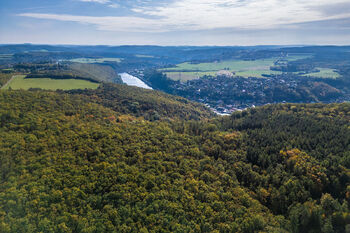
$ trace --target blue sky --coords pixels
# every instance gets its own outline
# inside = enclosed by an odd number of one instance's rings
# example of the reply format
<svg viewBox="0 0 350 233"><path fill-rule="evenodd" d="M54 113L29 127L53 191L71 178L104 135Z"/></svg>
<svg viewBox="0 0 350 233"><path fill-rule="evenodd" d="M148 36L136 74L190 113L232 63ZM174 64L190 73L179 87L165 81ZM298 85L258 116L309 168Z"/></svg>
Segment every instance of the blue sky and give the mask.
<svg viewBox="0 0 350 233"><path fill-rule="evenodd" d="M251 45L274 44L278 45L297 44L350 44L350 0L218 0L16 0L0 0L0 43L72 44L106 44L113 45L136 44L177 45Z"/></svg>

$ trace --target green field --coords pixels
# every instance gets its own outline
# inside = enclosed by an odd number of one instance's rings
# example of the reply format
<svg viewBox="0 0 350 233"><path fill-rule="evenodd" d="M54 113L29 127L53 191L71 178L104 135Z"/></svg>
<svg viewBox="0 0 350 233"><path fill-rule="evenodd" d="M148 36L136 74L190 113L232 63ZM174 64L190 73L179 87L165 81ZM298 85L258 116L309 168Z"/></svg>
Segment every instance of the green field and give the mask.
<svg viewBox="0 0 350 233"><path fill-rule="evenodd" d="M84 80L72 79L59 80L55 79L45 78L37 78L25 79L25 75L16 75L8 84L4 86L4 89L22 89L26 90L30 88L38 88L50 90L55 90L60 89L64 90L79 89L96 89L99 85L99 84Z"/></svg>
<svg viewBox="0 0 350 233"><path fill-rule="evenodd" d="M237 60L224 61L207 63L202 63L194 64L187 62L179 64L176 67L163 69L163 70L170 71L202 71L200 72L209 71L217 71L221 70L226 69L234 71L253 70L268 70L270 66L274 64L275 59L271 58L272 59L263 59L251 61Z"/></svg>
<svg viewBox="0 0 350 233"><path fill-rule="evenodd" d="M275 61L280 58L270 58L268 59L246 60L234 60L224 61L205 63L200 63L196 64L187 62L179 64L175 67L162 69L160 70L167 71L203 71L201 72L208 71L217 71L227 69L238 72L240 71L257 70L269 70L270 66L273 66ZM308 55L293 55L283 58L284 60L293 61L309 57Z"/></svg>
<svg viewBox="0 0 350 233"><path fill-rule="evenodd" d="M118 58L95 58L97 59L93 58L77 58L75 59L70 59L69 61L73 62L82 63L96 63L113 62L121 62L122 59Z"/></svg>
<svg viewBox="0 0 350 233"><path fill-rule="evenodd" d="M269 59L263 59L251 61L237 60L223 61L219 62L205 63L193 64L186 62L187 63L182 63L172 68L163 69L162 71L166 71L166 76L174 80L179 80L183 82L190 80L197 79L205 75L216 75L217 72L224 69L235 72L237 76L250 77L263 77L262 74L271 74L276 72L270 70L270 65L271 67L276 59L273 58Z"/></svg>
<svg viewBox="0 0 350 233"><path fill-rule="evenodd" d="M179 64L175 67L160 69L162 71L171 79L175 80L179 80L183 82L190 80L197 79L205 75L216 75L217 72L221 70L227 70L236 73L236 76L249 77L254 77L263 78L263 74L272 75L281 74L281 71L271 71L270 67L274 65L275 61L276 61L282 58L275 57L267 59L247 60L232 60L215 62L203 63L193 63L187 62ZM289 61L294 61L307 58L311 56L307 54L292 54L287 57L283 57L282 60Z"/></svg>
<svg viewBox="0 0 350 233"><path fill-rule="evenodd" d="M335 79L340 77L341 75L333 70L335 69L325 68L315 68L321 71L319 72L309 73L302 76L314 77L325 78L330 78Z"/></svg>
<svg viewBox="0 0 350 233"><path fill-rule="evenodd" d="M236 72L236 76L241 76L246 78L251 77L263 78L262 74L271 75L276 75L281 74L283 73L279 71L265 70L248 70L246 71L240 71Z"/></svg>
<svg viewBox="0 0 350 233"><path fill-rule="evenodd" d="M293 54L288 54L288 57L284 58L286 60L290 61L294 61L304 59L309 58L313 56L312 54L302 54L297 53Z"/></svg>
<svg viewBox="0 0 350 233"><path fill-rule="evenodd" d="M217 72L166 72L167 77L171 79L176 81L179 80L183 82L185 82L190 80L197 79L204 76L205 75L212 75L212 76L216 75Z"/></svg>
<svg viewBox="0 0 350 233"><path fill-rule="evenodd" d="M217 73L217 71L209 71L207 72L165 72L168 78L169 78L176 81L179 80L183 82L200 78L204 76L204 75L215 76ZM245 78L252 77L263 78L262 74L274 75L275 74L279 74L283 73L279 71L263 70L250 70L248 71L243 71L235 72L237 77L238 76L245 77Z"/></svg>
<svg viewBox="0 0 350 233"><path fill-rule="evenodd" d="M150 55L146 55L139 54L135 55L135 57L142 58L154 58L154 56Z"/></svg>
<svg viewBox="0 0 350 233"><path fill-rule="evenodd" d="M225 69L236 73L236 76L251 77L263 77L262 74L276 74L281 72L271 71L270 68L275 62L276 58L271 58L269 59L261 59L252 61L236 60L207 63L192 64L187 62L179 64L175 67L163 69L160 71L165 71L167 76L168 77L174 80L179 80L183 82L190 80L199 78L205 75L216 75L217 72Z"/></svg>
<svg viewBox="0 0 350 233"><path fill-rule="evenodd" d="M11 54L0 54L0 60L3 59L10 59L14 56Z"/></svg>

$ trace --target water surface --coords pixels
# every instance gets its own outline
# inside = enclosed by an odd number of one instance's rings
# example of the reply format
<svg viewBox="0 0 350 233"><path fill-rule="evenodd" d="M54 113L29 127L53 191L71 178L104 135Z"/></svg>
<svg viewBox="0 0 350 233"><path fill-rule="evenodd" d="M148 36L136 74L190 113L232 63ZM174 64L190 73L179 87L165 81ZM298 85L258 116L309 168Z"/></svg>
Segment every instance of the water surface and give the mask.
<svg viewBox="0 0 350 233"><path fill-rule="evenodd" d="M138 78L127 73L122 73L118 75L120 75L123 82L124 83L131 86L135 86L147 89L153 89L141 80Z"/></svg>

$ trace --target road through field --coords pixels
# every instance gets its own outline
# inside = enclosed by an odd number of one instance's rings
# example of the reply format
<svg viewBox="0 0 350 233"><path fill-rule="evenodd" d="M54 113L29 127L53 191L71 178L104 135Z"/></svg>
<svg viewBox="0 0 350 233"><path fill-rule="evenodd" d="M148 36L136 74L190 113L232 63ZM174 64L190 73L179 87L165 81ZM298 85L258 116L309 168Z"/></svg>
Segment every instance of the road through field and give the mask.
<svg viewBox="0 0 350 233"><path fill-rule="evenodd" d="M15 76L12 76L10 80L8 80L8 82L0 88L1 89L6 89L7 87L13 80L17 75L13 75Z"/></svg>

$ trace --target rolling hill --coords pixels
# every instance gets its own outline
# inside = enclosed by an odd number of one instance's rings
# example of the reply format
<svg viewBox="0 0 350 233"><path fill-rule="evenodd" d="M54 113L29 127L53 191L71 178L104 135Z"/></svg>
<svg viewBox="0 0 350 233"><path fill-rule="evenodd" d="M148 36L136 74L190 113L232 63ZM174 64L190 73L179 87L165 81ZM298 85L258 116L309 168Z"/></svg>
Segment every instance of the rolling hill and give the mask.
<svg viewBox="0 0 350 233"><path fill-rule="evenodd" d="M271 105L236 113L230 116L214 118L206 108L182 98L168 95L158 92L119 85L107 85L95 90L61 92L37 91L0 91L0 232L346 232L350 223L349 205L350 185L350 104L287 104ZM150 117L148 113L157 111L159 117Z"/></svg>

